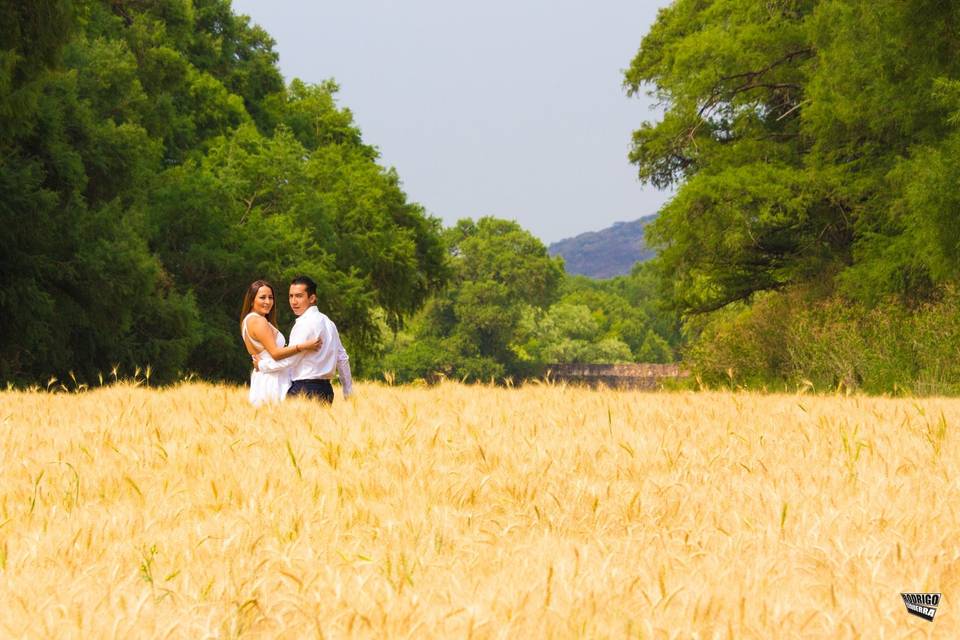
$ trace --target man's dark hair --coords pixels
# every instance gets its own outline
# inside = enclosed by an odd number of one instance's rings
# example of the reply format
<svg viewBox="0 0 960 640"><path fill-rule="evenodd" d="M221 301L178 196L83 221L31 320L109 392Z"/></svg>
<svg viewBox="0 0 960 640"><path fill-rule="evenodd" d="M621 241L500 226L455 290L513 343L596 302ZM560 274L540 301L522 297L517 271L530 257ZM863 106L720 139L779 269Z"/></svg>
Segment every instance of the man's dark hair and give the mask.
<svg viewBox="0 0 960 640"><path fill-rule="evenodd" d="M317 285L311 278L305 275L298 275L291 280L290 285L305 285L308 296L316 295Z"/></svg>

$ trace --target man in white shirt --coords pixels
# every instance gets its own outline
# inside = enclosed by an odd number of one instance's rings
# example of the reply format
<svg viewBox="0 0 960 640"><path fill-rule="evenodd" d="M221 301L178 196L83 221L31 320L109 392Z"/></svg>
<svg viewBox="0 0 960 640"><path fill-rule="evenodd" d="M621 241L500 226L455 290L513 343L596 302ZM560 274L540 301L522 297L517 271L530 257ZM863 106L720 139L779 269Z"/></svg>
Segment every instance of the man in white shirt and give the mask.
<svg viewBox="0 0 960 640"><path fill-rule="evenodd" d="M348 356L341 343L336 325L316 307L316 283L307 276L298 276L291 281L289 292L289 302L292 310L298 317L290 335L289 344L296 344L319 337L323 340L320 349L313 351L305 351L281 360L258 363L258 370L268 372L289 368L293 382L287 394L316 398L332 404L334 396L331 380L335 374L339 374L344 398L348 398L352 392L352 381Z"/></svg>

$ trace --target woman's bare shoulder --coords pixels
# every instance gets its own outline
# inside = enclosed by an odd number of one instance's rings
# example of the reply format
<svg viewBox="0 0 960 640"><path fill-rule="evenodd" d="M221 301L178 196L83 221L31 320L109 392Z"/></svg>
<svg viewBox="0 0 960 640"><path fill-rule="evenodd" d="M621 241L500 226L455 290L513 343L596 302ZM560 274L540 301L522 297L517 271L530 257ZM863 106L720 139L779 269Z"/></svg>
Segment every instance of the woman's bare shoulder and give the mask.
<svg viewBox="0 0 960 640"><path fill-rule="evenodd" d="M265 318L259 314L252 313L247 317L246 322L247 330L255 334L260 335L269 324Z"/></svg>

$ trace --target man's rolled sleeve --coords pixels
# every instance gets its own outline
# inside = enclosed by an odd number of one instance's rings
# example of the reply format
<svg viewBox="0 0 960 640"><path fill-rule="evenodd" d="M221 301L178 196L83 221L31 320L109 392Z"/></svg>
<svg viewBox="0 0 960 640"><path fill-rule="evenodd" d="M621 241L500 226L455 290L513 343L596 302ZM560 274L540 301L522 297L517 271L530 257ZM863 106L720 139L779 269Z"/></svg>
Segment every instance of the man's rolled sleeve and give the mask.
<svg viewBox="0 0 960 640"><path fill-rule="evenodd" d="M352 394L352 379L348 355L342 345L338 348L337 361L337 369L344 397L347 398Z"/></svg>

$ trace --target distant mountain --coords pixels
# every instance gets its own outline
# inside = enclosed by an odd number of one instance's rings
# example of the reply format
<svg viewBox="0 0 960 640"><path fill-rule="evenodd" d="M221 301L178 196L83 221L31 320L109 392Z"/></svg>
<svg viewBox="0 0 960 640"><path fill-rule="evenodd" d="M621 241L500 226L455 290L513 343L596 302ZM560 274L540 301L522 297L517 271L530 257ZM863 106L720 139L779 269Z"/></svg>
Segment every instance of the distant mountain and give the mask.
<svg viewBox="0 0 960 640"><path fill-rule="evenodd" d="M648 260L655 256L655 252L646 246L644 240L644 227L655 218L655 213L630 222L617 222L612 226L599 231L585 233L553 243L548 248L549 255L561 255L564 259L567 273L595 278L608 278L629 273L635 263Z"/></svg>

